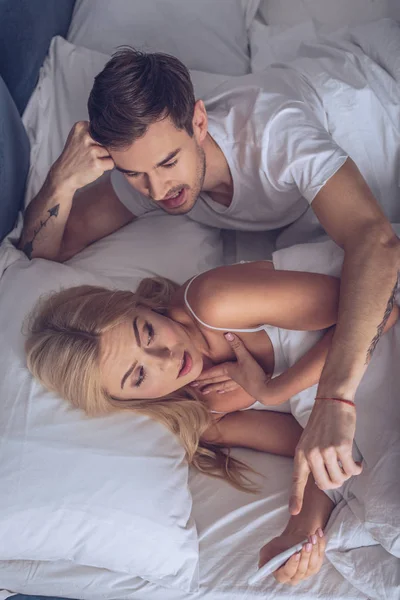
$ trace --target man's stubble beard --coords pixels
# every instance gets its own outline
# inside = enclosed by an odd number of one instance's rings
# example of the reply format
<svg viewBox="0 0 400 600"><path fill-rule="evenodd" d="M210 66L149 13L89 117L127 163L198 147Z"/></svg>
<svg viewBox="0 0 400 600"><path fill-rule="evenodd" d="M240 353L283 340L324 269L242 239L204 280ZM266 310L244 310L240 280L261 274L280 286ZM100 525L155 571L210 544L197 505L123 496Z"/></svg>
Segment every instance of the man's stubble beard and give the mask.
<svg viewBox="0 0 400 600"><path fill-rule="evenodd" d="M196 143L196 151L198 159L196 167L196 179L194 185L191 187L187 185L182 186L189 191L191 196L188 203L186 202L189 206L178 207L178 209L173 210L169 210L161 206L162 208L167 214L180 215L186 214L192 210L196 203L198 197L202 190L206 173L206 158L204 150L200 145ZM153 200L156 204L158 203Z"/></svg>
<svg viewBox="0 0 400 600"><path fill-rule="evenodd" d="M198 144L196 144L196 148L197 154L198 159L196 169L196 181L194 186L190 188L191 194L190 204L187 208L183 206L181 211L177 211L172 214L186 214L192 210L196 203L198 197L202 190L205 178L206 172L206 156L204 151L202 147Z"/></svg>
<svg viewBox="0 0 400 600"><path fill-rule="evenodd" d="M204 182L206 173L206 158L205 153L203 149L200 145L197 145L197 151L199 159L196 172L197 177L197 181L196 190L194 190L195 194L195 199L197 198L201 191L203 187Z"/></svg>

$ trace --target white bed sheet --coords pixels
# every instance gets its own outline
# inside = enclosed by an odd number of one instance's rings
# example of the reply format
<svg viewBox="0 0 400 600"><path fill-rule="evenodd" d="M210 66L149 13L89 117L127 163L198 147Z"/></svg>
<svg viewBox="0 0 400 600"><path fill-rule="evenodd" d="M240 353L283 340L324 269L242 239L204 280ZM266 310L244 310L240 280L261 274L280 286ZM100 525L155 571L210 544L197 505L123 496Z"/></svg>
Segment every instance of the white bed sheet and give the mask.
<svg viewBox="0 0 400 600"><path fill-rule="evenodd" d="M325 562L318 576L309 580L294 588L277 584L272 577L264 583L252 588L247 585L247 580L257 567L259 548L281 531L288 517L287 506L289 485L292 471L292 460L246 450L235 450L234 455L250 464L266 478L255 477L262 486L260 494L253 495L238 491L227 484L193 471L191 475L190 484L194 502L193 513L198 529L200 545L200 590L189 596L193 600L256 600L273 596L283 600L312 600L318 598L341 600L367 600L366 596L345 580L329 562ZM24 593L54 595L94 600L187 600L187 593L140 582L137 578L102 570L79 567L66 563L4 563L0 564L1 584L8 589L17 589Z"/></svg>

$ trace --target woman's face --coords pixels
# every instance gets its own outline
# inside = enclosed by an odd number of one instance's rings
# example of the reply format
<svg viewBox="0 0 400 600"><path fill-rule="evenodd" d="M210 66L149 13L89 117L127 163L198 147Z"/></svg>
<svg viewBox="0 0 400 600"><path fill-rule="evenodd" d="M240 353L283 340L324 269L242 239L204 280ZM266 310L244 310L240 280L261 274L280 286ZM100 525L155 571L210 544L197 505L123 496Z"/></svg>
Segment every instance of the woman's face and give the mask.
<svg viewBox="0 0 400 600"><path fill-rule="evenodd" d="M102 335L100 369L102 385L111 396L120 399L155 399L173 392L195 380L203 369L203 358L192 342L185 328L180 324L145 307L138 307L132 319L127 320Z"/></svg>

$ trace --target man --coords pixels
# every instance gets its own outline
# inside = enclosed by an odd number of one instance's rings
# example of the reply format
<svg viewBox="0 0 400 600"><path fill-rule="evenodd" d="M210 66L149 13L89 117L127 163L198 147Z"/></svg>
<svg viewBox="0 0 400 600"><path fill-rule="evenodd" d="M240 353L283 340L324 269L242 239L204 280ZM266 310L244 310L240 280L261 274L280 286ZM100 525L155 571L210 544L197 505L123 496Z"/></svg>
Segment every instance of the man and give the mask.
<svg viewBox="0 0 400 600"><path fill-rule="evenodd" d="M161 209L170 214L188 214L189 218L218 227L265 231L293 224L291 241L304 241L315 235L317 220L335 242L345 249L338 324L319 385L316 403L296 451L290 509L293 515L300 513L304 490L310 471L321 490L335 488L362 469L351 457L356 420L354 395L393 306L400 256L400 243L376 198L383 188L385 197L381 199L391 220L400 220L398 201L399 103L400 58L392 71L372 62L359 45L351 45L353 60L348 61L349 41L343 41L321 50L321 61L304 56L287 68L276 66L260 74L246 76L223 84L206 104L195 100L189 73L176 58L160 54L145 54L128 49L117 52L96 79L88 102L90 123L77 123L71 132L63 152L50 171L43 188L27 209L20 246L29 256L63 261L84 247L149 211ZM84 191L78 191L112 168L112 173ZM359 105L367 95L369 127ZM399 28L392 24L387 32L400 44ZM381 135L372 135L379 121Z"/></svg>

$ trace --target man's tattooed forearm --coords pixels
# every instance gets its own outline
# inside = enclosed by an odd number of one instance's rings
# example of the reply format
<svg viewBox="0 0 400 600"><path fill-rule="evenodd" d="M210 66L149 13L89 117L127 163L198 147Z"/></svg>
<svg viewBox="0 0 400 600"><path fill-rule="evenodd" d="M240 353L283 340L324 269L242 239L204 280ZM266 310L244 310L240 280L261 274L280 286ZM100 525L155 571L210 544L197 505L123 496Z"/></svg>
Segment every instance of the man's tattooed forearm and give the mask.
<svg viewBox="0 0 400 600"><path fill-rule="evenodd" d="M57 217L59 212L60 205L58 204L53 207L47 211L49 214L47 218L43 221L40 221L39 227L34 231L33 238L23 246L22 250L27 256L30 260L32 258L33 246L34 241L37 236L42 229L46 226L51 217Z"/></svg>
<svg viewBox="0 0 400 600"><path fill-rule="evenodd" d="M395 300L395 297L398 285L397 280L393 289L386 308L382 322L378 326L376 334L372 340L367 352L366 360L366 364L368 364L371 358L385 327L386 324L391 313L392 312Z"/></svg>

